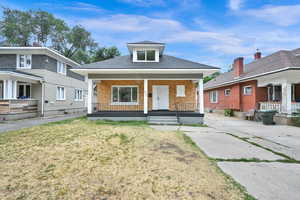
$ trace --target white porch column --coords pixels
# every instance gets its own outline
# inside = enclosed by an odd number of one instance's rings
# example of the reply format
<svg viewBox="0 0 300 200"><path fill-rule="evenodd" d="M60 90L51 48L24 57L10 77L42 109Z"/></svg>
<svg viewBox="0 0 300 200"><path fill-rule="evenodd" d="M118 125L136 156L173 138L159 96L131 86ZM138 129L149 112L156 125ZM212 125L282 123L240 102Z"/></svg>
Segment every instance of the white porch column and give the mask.
<svg viewBox="0 0 300 200"><path fill-rule="evenodd" d="M89 79L87 80L88 84L88 95L87 106L88 114L91 114L93 111L92 105L93 89L93 80L91 79Z"/></svg>
<svg viewBox="0 0 300 200"><path fill-rule="evenodd" d="M144 114L147 114L148 112L148 79L144 79Z"/></svg>
<svg viewBox="0 0 300 200"><path fill-rule="evenodd" d="M3 99L16 99L17 97L17 81L13 80L4 80L3 83Z"/></svg>
<svg viewBox="0 0 300 200"><path fill-rule="evenodd" d="M198 98L199 108L199 112L202 114L204 114L204 92L203 79L200 79L198 82Z"/></svg>
<svg viewBox="0 0 300 200"><path fill-rule="evenodd" d="M291 83L285 82L283 83L282 84L282 112L289 115L292 114L292 88L291 90L292 86Z"/></svg>

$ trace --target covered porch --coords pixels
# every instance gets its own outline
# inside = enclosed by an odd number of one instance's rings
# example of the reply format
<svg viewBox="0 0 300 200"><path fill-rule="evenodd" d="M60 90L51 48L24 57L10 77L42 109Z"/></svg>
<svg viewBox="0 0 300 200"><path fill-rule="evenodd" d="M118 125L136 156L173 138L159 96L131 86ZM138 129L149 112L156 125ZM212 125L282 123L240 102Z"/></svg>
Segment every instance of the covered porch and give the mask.
<svg viewBox="0 0 300 200"><path fill-rule="evenodd" d="M7 120L20 119L30 117L34 117L38 115L39 109L39 101L41 94L37 91L42 91L42 87L41 82L42 78L25 73L20 72L8 71L0 71L0 120Z"/></svg>
<svg viewBox="0 0 300 200"><path fill-rule="evenodd" d="M259 111L265 111L276 110L280 114L288 115L299 114L300 112L300 70L291 70L273 74L264 77L258 80L258 87L265 87L265 101L259 101Z"/></svg>
<svg viewBox="0 0 300 200"><path fill-rule="evenodd" d="M202 119L204 115L203 90L203 83L202 74L185 74L181 75L177 74L155 75L128 75L113 75L110 77L98 75L89 75L88 86L88 116L91 117L104 119L131 120L146 120L152 117L174 117L179 123L181 117L184 120L192 117L191 122L196 123L202 123Z"/></svg>

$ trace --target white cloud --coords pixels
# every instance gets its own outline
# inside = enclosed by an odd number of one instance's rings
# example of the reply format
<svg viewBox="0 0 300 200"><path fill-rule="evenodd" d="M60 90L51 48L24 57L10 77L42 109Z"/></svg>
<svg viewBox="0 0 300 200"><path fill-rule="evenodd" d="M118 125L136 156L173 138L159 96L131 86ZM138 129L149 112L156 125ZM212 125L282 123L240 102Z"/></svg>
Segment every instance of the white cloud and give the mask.
<svg viewBox="0 0 300 200"><path fill-rule="evenodd" d="M165 4L164 0L119 0L119 1L127 3L133 4L137 6L145 7L157 5L161 6L165 5Z"/></svg>
<svg viewBox="0 0 300 200"><path fill-rule="evenodd" d="M240 9L242 5L243 1L244 0L229 0L229 7L230 9L235 11Z"/></svg>
<svg viewBox="0 0 300 200"><path fill-rule="evenodd" d="M281 26L288 26L298 24L300 19L300 4L296 5L292 5L278 6L266 6L262 8L258 9L252 9L241 12L242 16L243 14L249 16L250 16L261 19L268 22Z"/></svg>

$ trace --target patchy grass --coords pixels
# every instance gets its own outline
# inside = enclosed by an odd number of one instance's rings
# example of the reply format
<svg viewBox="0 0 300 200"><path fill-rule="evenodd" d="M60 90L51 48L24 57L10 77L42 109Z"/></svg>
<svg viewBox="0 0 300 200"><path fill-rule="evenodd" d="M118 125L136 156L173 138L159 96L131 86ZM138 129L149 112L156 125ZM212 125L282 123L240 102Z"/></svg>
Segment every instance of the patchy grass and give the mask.
<svg viewBox="0 0 300 200"><path fill-rule="evenodd" d="M146 126L148 125L147 121L120 121L104 120L95 120L96 124L101 125L108 125L125 126Z"/></svg>
<svg viewBox="0 0 300 200"><path fill-rule="evenodd" d="M104 121L89 121L84 118L79 118L58 123L54 123L6 133L0 135L0 199L128 199L243 199L247 197L236 184L221 174L215 164L196 148L190 138L178 132L169 132L157 131L147 127L145 123L119 123Z"/></svg>

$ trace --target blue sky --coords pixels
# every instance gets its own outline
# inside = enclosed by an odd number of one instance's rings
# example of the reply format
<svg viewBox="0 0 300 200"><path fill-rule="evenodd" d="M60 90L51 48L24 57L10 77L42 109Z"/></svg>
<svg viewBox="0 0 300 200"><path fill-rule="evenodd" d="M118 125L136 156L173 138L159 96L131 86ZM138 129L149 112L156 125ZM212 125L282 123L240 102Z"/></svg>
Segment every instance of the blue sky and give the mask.
<svg viewBox="0 0 300 200"><path fill-rule="evenodd" d="M202 63L217 66L226 71L235 57L244 56L247 62L251 62L256 49L260 49L264 56L278 50L300 48L300 0L181 0L81 0L77 1L59 0L1 0L0 5L7 7L25 10L30 9L40 9L48 11L65 20L71 25L80 24L90 31L98 43L102 46L108 46L115 45L120 49L123 55L127 53L126 43L143 40L151 40L167 43L166 53L172 55Z"/></svg>

